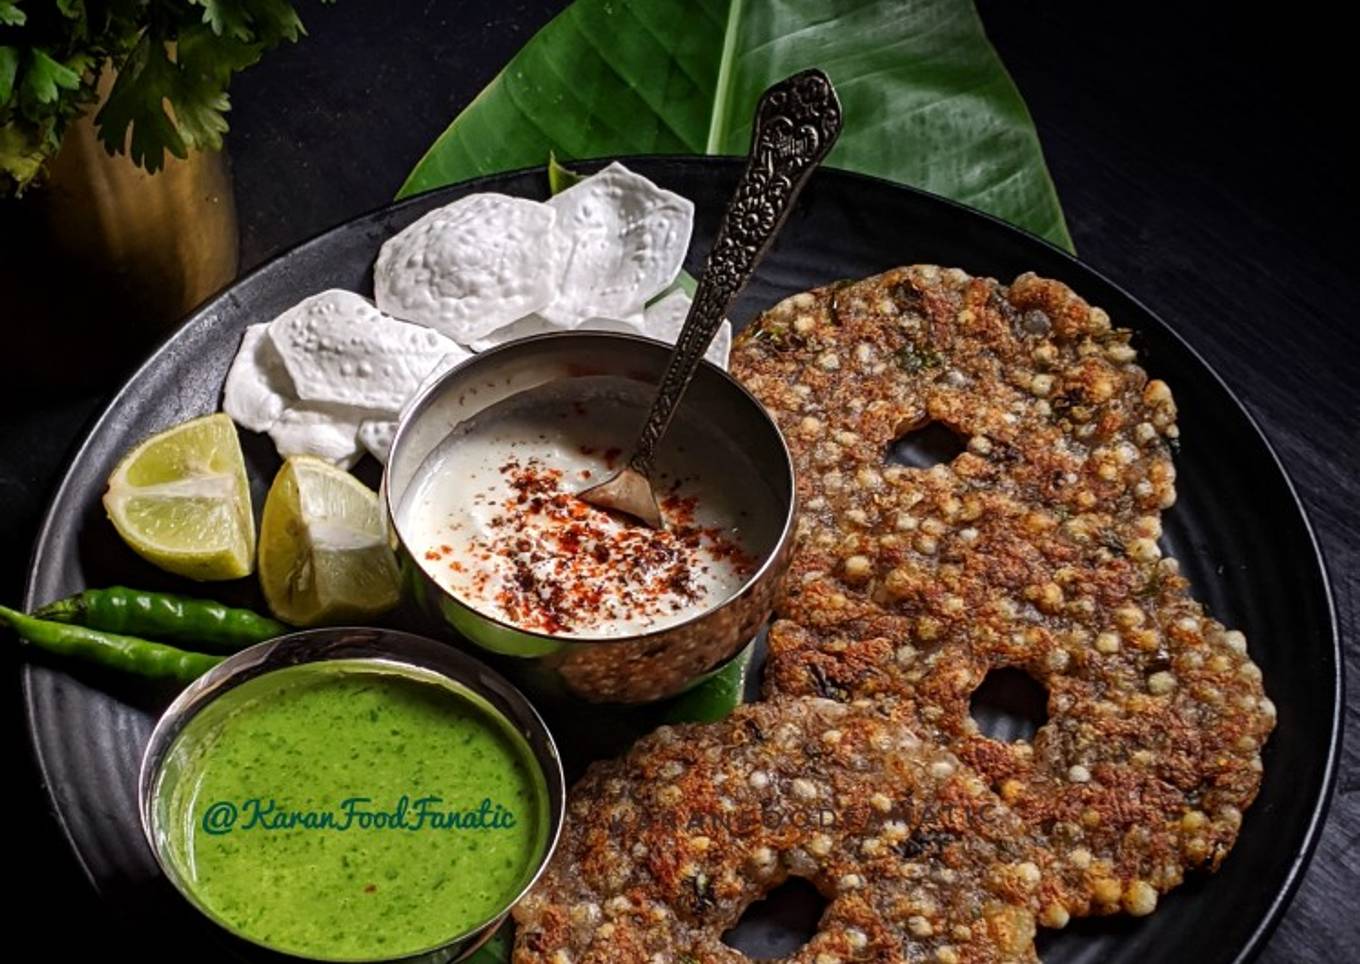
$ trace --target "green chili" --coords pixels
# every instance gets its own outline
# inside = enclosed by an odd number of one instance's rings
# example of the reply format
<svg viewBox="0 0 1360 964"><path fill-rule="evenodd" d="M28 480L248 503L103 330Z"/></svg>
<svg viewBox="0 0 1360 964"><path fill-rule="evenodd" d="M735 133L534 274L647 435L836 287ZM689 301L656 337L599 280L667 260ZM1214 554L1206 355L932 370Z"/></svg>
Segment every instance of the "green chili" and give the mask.
<svg viewBox="0 0 1360 964"><path fill-rule="evenodd" d="M8 624L20 636L31 644L55 654L80 657L103 666L153 679L171 679L189 683L223 660L221 656L185 651L166 645L80 626L42 620L0 605L0 623Z"/></svg>
<svg viewBox="0 0 1360 964"><path fill-rule="evenodd" d="M250 610L225 606L217 602L164 593L142 591L121 587L90 589L42 607L33 614L37 618L76 624L95 629L191 645L195 648L218 652L232 652L292 631L286 625Z"/></svg>

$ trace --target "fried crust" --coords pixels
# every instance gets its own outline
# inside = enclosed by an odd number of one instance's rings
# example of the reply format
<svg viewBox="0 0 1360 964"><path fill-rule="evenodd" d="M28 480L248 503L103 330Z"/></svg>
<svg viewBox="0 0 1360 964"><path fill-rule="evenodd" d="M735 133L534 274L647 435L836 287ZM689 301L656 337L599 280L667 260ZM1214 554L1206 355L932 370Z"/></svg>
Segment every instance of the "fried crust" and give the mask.
<svg viewBox="0 0 1360 964"><path fill-rule="evenodd" d="M976 774L948 751L913 734L908 710L885 703L872 708L807 697L746 705L718 724L665 727L640 741L623 759L594 764L572 792L564 838L542 879L516 909L516 963L695 961L732 962L749 960L720 939L747 907L793 875L809 880L829 902L817 933L789 962L934 960L948 962L1034 961L1036 892L1043 873L1030 858L1019 822Z"/></svg>
<svg viewBox="0 0 1360 964"><path fill-rule="evenodd" d="M1161 559L1159 511L1174 502L1175 407L1168 388L1138 368L1127 335L1060 283L1023 274L1009 288L950 269L917 266L798 295L772 308L744 333L733 352L732 369L779 421L794 457L802 506L798 550L778 608L765 680L768 694L811 694L835 699L892 698L910 705L933 733L980 771L1025 823L1028 842L1047 853L1039 920L1060 927L1071 916L1120 911L1143 914L1192 867L1216 868L1232 844L1261 778L1260 750L1276 717L1241 637L1205 615L1171 559ZM969 715L968 699L990 669L1019 666L1048 688L1049 718L1032 743L1001 743L979 734ZM961 455L927 470L888 463L891 442L930 421L943 423L967 441Z"/></svg>

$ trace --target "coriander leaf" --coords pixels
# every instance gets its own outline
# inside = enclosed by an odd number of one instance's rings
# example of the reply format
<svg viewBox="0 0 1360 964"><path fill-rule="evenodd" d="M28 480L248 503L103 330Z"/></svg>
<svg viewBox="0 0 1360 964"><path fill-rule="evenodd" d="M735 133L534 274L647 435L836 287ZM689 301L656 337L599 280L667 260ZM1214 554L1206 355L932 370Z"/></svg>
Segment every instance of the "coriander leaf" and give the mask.
<svg viewBox="0 0 1360 964"><path fill-rule="evenodd" d="M36 176L47 155L41 137L36 140L30 130L20 128L13 124L0 125L0 173L7 175L21 188Z"/></svg>
<svg viewBox="0 0 1360 964"><path fill-rule="evenodd" d="M189 145L202 149L220 149L222 136L229 128L224 114L230 107L227 86L233 73L251 65L259 59L262 49L260 45L242 42L229 36L219 36L206 24L181 30L178 45L179 81L169 95L181 134Z"/></svg>
<svg viewBox="0 0 1360 964"><path fill-rule="evenodd" d="M17 0L0 0L0 25L13 26L23 26L26 21L26 15L22 10L18 9Z"/></svg>
<svg viewBox="0 0 1360 964"><path fill-rule="evenodd" d="M77 90L80 85L80 75L54 59L42 50L34 48L22 82L23 90L28 97L40 104L54 103L59 97L58 88Z"/></svg>
<svg viewBox="0 0 1360 964"><path fill-rule="evenodd" d="M175 124L165 111L163 102L177 81L175 65L168 59L164 43L145 34L126 59L104 106L94 118L99 136L109 154L127 153L133 161L153 173L163 167L165 150L182 159L187 156L186 145Z"/></svg>
<svg viewBox="0 0 1360 964"><path fill-rule="evenodd" d="M12 97L20 56L18 48L5 46L0 48L0 107L4 107Z"/></svg>
<svg viewBox="0 0 1360 964"><path fill-rule="evenodd" d="M271 46L284 39L295 41L304 31L300 20L288 0L191 0L195 4L204 8L203 21L210 26L215 34L245 42L253 42Z"/></svg>

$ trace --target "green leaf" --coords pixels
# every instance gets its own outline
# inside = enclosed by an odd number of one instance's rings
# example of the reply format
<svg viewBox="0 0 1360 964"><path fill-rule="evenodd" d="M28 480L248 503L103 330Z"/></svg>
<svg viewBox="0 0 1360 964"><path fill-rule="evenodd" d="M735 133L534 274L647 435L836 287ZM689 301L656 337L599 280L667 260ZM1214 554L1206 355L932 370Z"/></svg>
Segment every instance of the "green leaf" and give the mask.
<svg viewBox="0 0 1360 964"><path fill-rule="evenodd" d="M289 0L191 0L204 9L203 20L218 35L243 42L260 43L271 46L282 40L295 41L304 32L302 24Z"/></svg>
<svg viewBox="0 0 1360 964"><path fill-rule="evenodd" d="M919 186L994 214L1070 248L1070 240L1028 111L981 27L971 0L696 0L687 4L649 0L578 0L533 37L434 143L398 192L403 196L472 177L539 164L551 151L563 159L638 153L746 153L751 110L766 86L807 66L820 66L832 77L845 107L846 129L827 163Z"/></svg>
<svg viewBox="0 0 1360 964"><path fill-rule="evenodd" d="M754 653L754 643L749 646L717 673L667 704L661 714L661 722L669 724L691 722L715 722L725 718L744 701L746 682Z"/></svg>
<svg viewBox="0 0 1360 964"><path fill-rule="evenodd" d="M4 107L10 99L14 90L14 83L20 58L20 52L16 47L0 46L0 107Z"/></svg>
<svg viewBox="0 0 1360 964"><path fill-rule="evenodd" d="M20 191L36 176L46 156L41 136L28 129L12 124L0 125L0 172L12 179Z"/></svg>
<svg viewBox="0 0 1360 964"><path fill-rule="evenodd" d="M80 87L80 75L68 67L54 59L44 51L36 48L32 50L27 68L24 73L22 82L24 93L36 103L47 104L54 103L59 97L58 89L75 90Z"/></svg>
<svg viewBox="0 0 1360 964"><path fill-rule="evenodd" d="M224 114L231 108L227 88L233 74L256 62L263 52L260 45L241 41L232 36L221 36L205 24L181 30L177 50L177 65L179 69L175 84L169 95L179 130L187 145L200 149L221 149L223 135L230 129Z"/></svg>
<svg viewBox="0 0 1360 964"><path fill-rule="evenodd" d="M26 21L26 14L19 9L16 0L0 0L0 25L9 26L23 26Z"/></svg>
<svg viewBox="0 0 1360 964"><path fill-rule="evenodd" d="M507 920L487 942L466 960L463 964L506 964L510 961L514 930L512 921Z"/></svg>
<svg viewBox="0 0 1360 964"><path fill-rule="evenodd" d="M555 155L550 152L548 164L548 175L551 195L556 195L584 179L584 175L577 174L559 163Z"/></svg>
<svg viewBox="0 0 1360 964"><path fill-rule="evenodd" d="M124 62L107 100L95 119L99 136L109 154L126 152L135 163L153 173L163 167L165 150L182 159L187 156L186 145L175 124L166 111L164 102L177 83L177 68L168 58L165 45L148 34L143 36Z"/></svg>

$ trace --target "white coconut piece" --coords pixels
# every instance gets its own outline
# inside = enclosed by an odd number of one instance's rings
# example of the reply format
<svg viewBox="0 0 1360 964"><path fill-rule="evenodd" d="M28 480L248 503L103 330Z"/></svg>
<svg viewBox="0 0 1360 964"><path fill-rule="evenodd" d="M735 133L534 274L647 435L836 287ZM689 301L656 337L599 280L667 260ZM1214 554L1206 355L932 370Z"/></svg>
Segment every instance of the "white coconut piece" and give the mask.
<svg viewBox="0 0 1360 964"><path fill-rule="evenodd" d="M674 345L685 322L692 300L685 292L677 290L647 307L644 312L642 334ZM724 370L728 368L733 333L730 321L724 318L704 355L707 360Z"/></svg>
<svg viewBox="0 0 1360 964"><path fill-rule="evenodd" d="M294 455L313 455L345 469L352 467L362 455L363 448L359 439L359 427L365 416L361 410L326 404L311 404L303 402L293 405L285 409L268 432L282 458Z"/></svg>
<svg viewBox="0 0 1360 964"><path fill-rule="evenodd" d="M594 318L580 319L574 324L564 324L553 321L537 314L526 316L466 346L477 353L504 343L543 333L572 330L594 330L641 334L643 327L643 314L639 312L624 319Z"/></svg>
<svg viewBox="0 0 1360 964"><path fill-rule="evenodd" d="M371 420L360 423L358 430L358 438L363 447L381 463L386 464L398 423L394 420Z"/></svg>
<svg viewBox="0 0 1360 964"><path fill-rule="evenodd" d="M262 323L248 326L243 335L241 345L225 380L222 409L236 424L251 431L266 432L273 426L295 395L292 382L282 358L267 334L269 324Z"/></svg>
<svg viewBox="0 0 1360 964"><path fill-rule="evenodd" d="M374 269L377 307L396 317L430 326L460 342L472 341L528 314L541 310L554 298L560 274L560 248L553 231L557 212L541 202L494 193L471 194L425 215L383 244Z"/></svg>
<svg viewBox="0 0 1360 964"><path fill-rule="evenodd" d="M462 350L441 333L385 315L364 298L351 292L334 289L309 297L280 316L269 325L269 335L285 365L298 397L305 401L348 406L394 416L421 381L445 354Z"/></svg>
<svg viewBox="0 0 1360 964"><path fill-rule="evenodd" d="M692 234L694 206L690 200L665 190L616 162L549 199L546 203L558 213L554 233L562 248L562 269L555 298L538 313L558 324L572 327L591 317L624 318L634 314L675 279L681 269Z"/></svg>

